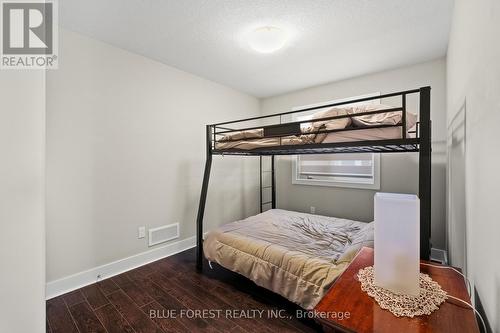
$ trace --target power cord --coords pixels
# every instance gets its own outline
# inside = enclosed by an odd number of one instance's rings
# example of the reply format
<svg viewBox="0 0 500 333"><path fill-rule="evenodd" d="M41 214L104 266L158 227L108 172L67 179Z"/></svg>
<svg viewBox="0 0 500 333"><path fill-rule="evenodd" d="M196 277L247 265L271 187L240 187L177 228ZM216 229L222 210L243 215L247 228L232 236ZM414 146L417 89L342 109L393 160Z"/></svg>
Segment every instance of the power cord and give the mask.
<svg viewBox="0 0 500 333"><path fill-rule="evenodd" d="M460 275L465 279L469 295L471 295L472 291L471 289L471 285L469 280L465 275L455 268L451 266L436 265L425 263L421 263L421 265L423 265L438 268L445 269L449 269L454 271Z"/></svg>
<svg viewBox="0 0 500 333"><path fill-rule="evenodd" d="M438 268L443 269L449 269L454 271L460 275L464 278L466 282L469 295L470 297L471 295L471 285L469 280L465 275L455 268L450 266L446 266L436 265L425 263L419 263L422 265ZM451 295L447 295L448 297L458 301L466 305L472 309L478 316L480 319L485 333L487 333L487 329L486 325L482 316L476 308L471 304L457 297Z"/></svg>

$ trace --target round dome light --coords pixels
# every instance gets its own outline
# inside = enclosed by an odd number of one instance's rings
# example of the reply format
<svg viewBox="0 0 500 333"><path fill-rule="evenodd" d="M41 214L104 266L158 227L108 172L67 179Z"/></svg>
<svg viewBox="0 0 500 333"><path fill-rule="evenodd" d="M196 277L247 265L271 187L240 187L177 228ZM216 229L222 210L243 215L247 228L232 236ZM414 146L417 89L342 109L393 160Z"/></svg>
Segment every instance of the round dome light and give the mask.
<svg viewBox="0 0 500 333"><path fill-rule="evenodd" d="M282 48L285 44L287 40L287 35L282 29L275 27L271 26L267 26L258 28L249 33L248 39L248 43L251 48L256 51L262 53L271 53L276 51Z"/></svg>

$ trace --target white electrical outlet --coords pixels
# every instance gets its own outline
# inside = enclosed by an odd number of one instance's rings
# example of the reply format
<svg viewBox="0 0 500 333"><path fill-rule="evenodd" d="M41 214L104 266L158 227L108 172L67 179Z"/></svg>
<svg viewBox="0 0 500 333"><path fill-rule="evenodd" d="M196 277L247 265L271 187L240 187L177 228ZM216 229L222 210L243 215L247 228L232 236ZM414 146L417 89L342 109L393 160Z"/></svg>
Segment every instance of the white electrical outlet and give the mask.
<svg viewBox="0 0 500 333"><path fill-rule="evenodd" d="M311 214L315 214L316 212L316 208L312 206L310 206L310 212Z"/></svg>
<svg viewBox="0 0 500 333"><path fill-rule="evenodd" d="M144 226L142 226L138 228L138 239L141 239L145 237L145 235L146 231Z"/></svg>

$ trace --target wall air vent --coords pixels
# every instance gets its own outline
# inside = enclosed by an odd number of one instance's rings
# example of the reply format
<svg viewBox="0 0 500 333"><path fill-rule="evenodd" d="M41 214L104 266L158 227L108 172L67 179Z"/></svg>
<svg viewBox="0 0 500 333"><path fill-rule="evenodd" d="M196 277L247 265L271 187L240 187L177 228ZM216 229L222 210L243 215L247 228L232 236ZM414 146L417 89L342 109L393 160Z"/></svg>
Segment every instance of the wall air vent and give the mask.
<svg viewBox="0 0 500 333"><path fill-rule="evenodd" d="M153 246L162 243L166 242L173 239L179 238L179 223L175 223L173 224L167 225L155 228L149 229L149 246Z"/></svg>

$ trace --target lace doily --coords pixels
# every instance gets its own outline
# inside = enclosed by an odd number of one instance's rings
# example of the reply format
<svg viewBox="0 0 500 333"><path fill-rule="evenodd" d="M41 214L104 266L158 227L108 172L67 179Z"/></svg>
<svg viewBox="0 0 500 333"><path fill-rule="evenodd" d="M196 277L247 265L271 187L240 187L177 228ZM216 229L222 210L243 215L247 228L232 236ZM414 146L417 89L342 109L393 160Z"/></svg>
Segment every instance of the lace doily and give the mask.
<svg viewBox="0 0 500 333"><path fill-rule="evenodd" d="M441 304L447 299L447 293L441 289L440 285L436 282L427 274L420 273L420 292L419 296L413 296L394 293L385 289L374 285L374 271L373 266L369 266L359 270L357 277L361 284L361 289L374 299L378 303L381 308L389 311L398 317L404 316L409 317L413 317L423 315L429 315L433 312L438 309Z"/></svg>

